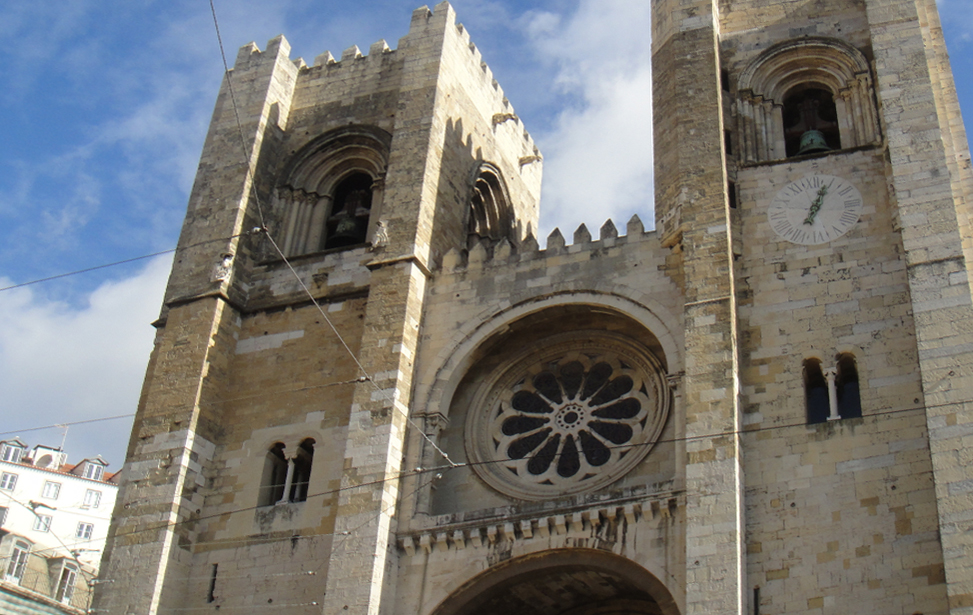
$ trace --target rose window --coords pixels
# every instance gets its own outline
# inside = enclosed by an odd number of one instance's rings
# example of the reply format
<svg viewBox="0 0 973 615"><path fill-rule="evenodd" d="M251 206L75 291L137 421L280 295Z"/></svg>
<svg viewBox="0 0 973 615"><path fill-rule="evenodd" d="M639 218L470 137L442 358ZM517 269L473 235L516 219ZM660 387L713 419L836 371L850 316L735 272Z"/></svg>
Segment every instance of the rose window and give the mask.
<svg viewBox="0 0 973 615"><path fill-rule="evenodd" d="M634 349L605 347L574 350L581 344L561 343L534 357L524 359L506 371L495 383L486 401L486 413L477 413L469 423L468 440L477 472L493 486L522 499L538 499L593 489L614 481L642 459L657 439L666 419L669 398L660 367L652 356Z"/></svg>

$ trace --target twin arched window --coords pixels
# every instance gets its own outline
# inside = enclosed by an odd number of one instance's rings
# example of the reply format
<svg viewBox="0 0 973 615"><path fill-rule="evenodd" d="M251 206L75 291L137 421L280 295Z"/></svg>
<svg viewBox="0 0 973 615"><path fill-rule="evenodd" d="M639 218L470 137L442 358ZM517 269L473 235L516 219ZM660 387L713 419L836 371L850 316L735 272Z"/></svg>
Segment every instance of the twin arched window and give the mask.
<svg viewBox="0 0 973 615"><path fill-rule="evenodd" d="M285 256L295 256L337 248L346 248L366 243L370 237L374 223L372 214L380 209L391 135L379 129L363 126L355 126L332 131L313 141L296 153L283 172L275 194L275 208L280 220L281 249Z"/></svg>
<svg viewBox="0 0 973 615"><path fill-rule="evenodd" d="M739 79L738 127L740 138L740 155L743 162L770 161L812 152L854 147L875 143L880 137L872 80L867 60L861 51L839 40L816 37L809 37L775 45L760 55L743 70Z"/></svg>
<svg viewBox="0 0 973 615"><path fill-rule="evenodd" d="M862 417L857 365L853 355L849 353L838 354L835 368L823 368L821 360L814 358L804 360L804 378L807 419L808 424L820 423L832 420Z"/></svg>
<svg viewBox="0 0 973 615"><path fill-rule="evenodd" d="M302 441L293 455L288 456L285 451L285 445L280 442L275 443L267 452L264 463L258 505L263 506L292 502L302 502L307 500L314 453L315 440L308 438Z"/></svg>

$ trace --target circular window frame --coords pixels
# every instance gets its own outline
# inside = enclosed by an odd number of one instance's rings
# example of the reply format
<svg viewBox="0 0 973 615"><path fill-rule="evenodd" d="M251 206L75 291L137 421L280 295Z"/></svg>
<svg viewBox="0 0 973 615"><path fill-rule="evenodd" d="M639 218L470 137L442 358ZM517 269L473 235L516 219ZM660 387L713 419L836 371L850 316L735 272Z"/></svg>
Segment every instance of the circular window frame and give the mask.
<svg viewBox="0 0 973 615"><path fill-rule="evenodd" d="M644 459L655 445L667 422L672 403L672 397L664 366L652 353L628 338L600 331L578 331L550 337L517 353L502 367L496 370L477 387L465 426L465 443L467 455L476 474L496 491L520 500L539 501L598 490L616 481L629 472ZM525 473L527 457L538 455L543 446L536 447L517 460L506 454L514 438L524 438L524 432L504 435L504 422L520 412L513 407L511 400L518 392L534 390L534 380L526 381L547 370L541 366L564 365L579 361L585 369L582 378L588 379L592 367L607 363L612 367L610 379L624 377L633 380L632 390L620 394L618 398L638 398L641 403L637 413L628 419L631 436L624 443L608 447L610 459L594 468L587 461L588 453L582 444L577 457L581 460L579 470L570 476L561 476L552 461L541 474ZM599 411L578 398L585 393L579 386L573 398L563 400L546 415L552 432L567 438L569 433L576 434L598 419L591 415ZM583 426L571 415L569 421L557 420L579 403L589 411ZM578 476L585 466L594 471ZM592 393L586 401L597 399L599 393Z"/></svg>

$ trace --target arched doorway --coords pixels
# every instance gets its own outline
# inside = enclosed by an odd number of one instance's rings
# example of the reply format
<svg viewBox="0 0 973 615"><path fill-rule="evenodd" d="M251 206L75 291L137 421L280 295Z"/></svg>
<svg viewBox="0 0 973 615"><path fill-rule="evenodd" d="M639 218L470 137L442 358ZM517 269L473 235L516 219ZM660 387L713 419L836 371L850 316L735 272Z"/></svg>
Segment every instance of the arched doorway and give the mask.
<svg viewBox="0 0 973 615"><path fill-rule="evenodd" d="M433 615L587 615L679 615L674 599L668 590L657 578L640 566L621 556L590 549L559 549L520 557L498 564L465 584L445 600L433 611Z"/></svg>

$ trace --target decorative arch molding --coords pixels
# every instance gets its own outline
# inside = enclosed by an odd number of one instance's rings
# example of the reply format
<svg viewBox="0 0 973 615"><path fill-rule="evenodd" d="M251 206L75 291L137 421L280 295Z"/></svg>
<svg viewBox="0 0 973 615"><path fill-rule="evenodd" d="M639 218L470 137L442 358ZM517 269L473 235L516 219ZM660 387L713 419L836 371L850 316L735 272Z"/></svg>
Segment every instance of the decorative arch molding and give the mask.
<svg viewBox="0 0 973 615"><path fill-rule="evenodd" d="M672 372L675 366L682 365L682 356L671 327L665 323L677 324L678 320L662 305L646 296L639 301L616 293L585 291L564 291L537 297L527 298L498 312L475 319L458 332L456 336L436 358L436 363L439 367L433 384L425 395L419 407L425 407L427 413L437 413L448 418L448 406L461 380L470 369L476 349L490 339L506 330L512 323L526 316L559 306L582 305L603 308L638 323L653 334L659 342L664 356L659 358L665 363L667 369Z"/></svg>
<svg viewBox="0 0 973 615"><path fill-rule="evenodd" d="M429 615L484 615L495 612L493 602L500 601L501 611L522 612L519 608L510 609L509 598L517 595L517 587L545 580L570 585L574 575L593 575L601 577L618 590L618 596L591 595L589 604L571 604L569 592L556 596L540 610L530 612L547 615L612 615L624 613L628 615L680 615L674 594L657 576L639 564L625 557L600 550L584 548L565 548L547 550L517 557L495 565L454 588L446 589L450 594L431 611ZM577 595L583 601L589 588L580 582Z"/></svg>
<svg viewBox="0 0 973 615"><path fill-rule="evenodd" d="M491 246L504 239L513 242L519 239L513 232L515 221L506 184L499 169L491 163L485 161L477 169L473 179L469 201L467 228L467 249L471 248L478 243L485 242Z"/></svg>
<svg viewBox="0 0 973 615"><path fill-rule="evenodd" d="M274 210L279 212L281 221L281 249L287 257L364 243L372 236L381 208L391 135L383 130L369 126L350 126L331 131L313 140L292 156L281 174L274 196Z"/></svg>
<svg viewBox="0 0 973 615"><path fill-rule="evenodd" d="M484 311L479 318L472 319L449 340L432 360L438 366L430 384L416 389L415 408L422 408L422 413L416 416L425 420L424 431L435 442L445 428L456 430L460 439L454 445L465 447L465 421L470 415L452 417L456 395L472 393L467 377L481 366L478 362L485 356L496 357L493 344L505 340L504 357L513 345L508 336L531 317L543 317L545 312L554 315L583 308L606 319L617 319L615 324L628 323L628 332L643 331L659 364L656 371L670 377L681 369L683 359L673 331L678 331L679 321L663 306L646 294L615 286L612 293L587 290L568 290L525 298L499 311ZM438 461L437 450L419 438L417 460L422 467L433 467ZM432 493L428 487L419 491L416 500L417 510L432 510ZM593 338L602 338L610 345L610 330L597 331ZM672 400L673 405L678 395L670 395L668 391L663 394ZM555 342L551 337L543 337L542 342ZM505 487L498 492L512 495Z"/></svg>
<svg viewBox="0 0 973 615"><path fill-rule="evenodd" d="M871 144L879 141L880 133L873 82L867 59L862 52L840 40L822 37L809 37L782 42L764 51L743 70L738 81L739 102L738 117L743 162L758 162L782 159L786 157L783 114L785 99L792 93L802 88L812 88L825 91L833 98L840 130L840 148L845 149Z"/></svg>

